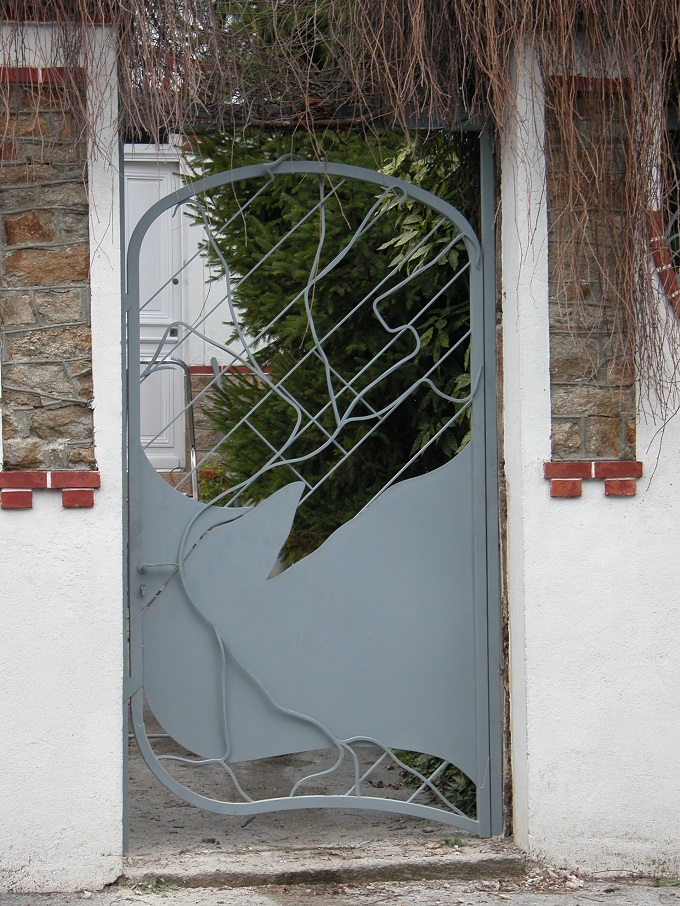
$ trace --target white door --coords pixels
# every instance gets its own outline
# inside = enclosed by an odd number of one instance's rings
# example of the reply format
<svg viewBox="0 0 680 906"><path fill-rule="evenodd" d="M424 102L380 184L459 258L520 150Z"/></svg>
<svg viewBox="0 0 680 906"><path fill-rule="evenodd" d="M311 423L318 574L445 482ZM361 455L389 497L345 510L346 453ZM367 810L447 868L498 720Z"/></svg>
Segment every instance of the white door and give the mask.
<svg viewBox="0 0 680 906"><path fill-rule="evenodd" d="M182 357L176 323L182 320L182 242L180 218L173 218L171 212L166 212L149 230L142 247L140 275L140 298L144 300L140 318L140 344L142 361L148 360L167 332L161 355ZM163 471L185 468L185 421L182 411L185 404L183 374L179 366L171 366L146 378L141 387L141 434L149 459L156 469ZM126 243L137 223L150 206L180 187L178 158L145 146L126 146L124 172L125 239Z"/></svg>

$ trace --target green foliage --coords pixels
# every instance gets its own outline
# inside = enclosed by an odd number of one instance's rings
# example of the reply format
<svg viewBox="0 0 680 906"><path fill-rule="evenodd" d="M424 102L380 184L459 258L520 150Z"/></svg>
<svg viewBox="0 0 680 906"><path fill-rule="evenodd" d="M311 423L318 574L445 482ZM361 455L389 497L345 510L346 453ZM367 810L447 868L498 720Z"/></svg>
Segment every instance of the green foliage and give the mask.
<svg viewBox="0 0 680 906"><path fill-rule="evenodd" d="M199 497L200 501L210 501L221 495L229 489L229 480L225 464L221 462L210 463L210 464L199 471L198 479Z"/></svg>
<svg viewBox="0 0 680 906"><path fill-rule="evenodd" d="M452 804L473 819L476 815L476 786L465 774L453 766L448 766L433 782L433 786ZM417 771L427 779L440 765L442 759L429 755L408 751L399 750L394 753L405 765ZM408 772L403 772L403 778L408 782L416 786L420 786L420 781ZM457 843L450 845L460 845L458 838L453 838Z"/></svg>
<svg viewBox="0 0 680 906"><path fill-rule="evenodd" d="M227 439L220 449L226 483L236 494L259 471L267 469L234 500L253 504L300 477L318 489L300 507L283 555L292 562L319 546L337 527L350 519L449 421L456 407L422 383L375 431L371 413L389 406L429 369L442 392L460 398L470 392L468 342L446 355L470 326L467 278L460 278L421 315L421 309L452 277L466 259L462 243L438 265L422 268L439 246L422 256L416 246L433 226L433 215L422 204L378 202L379 190L372 185L311 176L277 177L259 196L266 179L239 182L200 199L216 243L207 250L212 264L224 273L225 260L235 280L234 299L244 331L257 341L255 354L264 374L228 374L212 395L212 418ZM205 135L195 139L194 176L207 175L288 154L388 170L451 198L459 191L460 157L451 144L434 164L396 133L383 133L369 141L351 132L328 131L318 134L250 131L235 136ZM429 446L403 478L441 466L466 441L469 424L463 418ZM420 337L420 349L409 332L397 339L389 331L413 319ZM361 446L341 464L342 452L330 438L342 416L349 416L336 440L346 450ZM345 249L373 206L377 209L362 237ZM315 350L314 331L333 370L329 376ZM320 191L325 196L325 223L318 211L303 220L320 200ZM290 463L272 468L272 447ZM326 277L322 271L343 250L347 251ZM449 243L455 234L451 226L436 241ZM382 298L375 312L375 289L383 280ZM330 403L328 380L338 401L337 414ZM280 248L276 243L295 226L295 231ZM401 367L384 380L383 373L401 362ZM299 293L308 283L312 284L306 301ZM355 391L366 394L363 403L353 398ZM364 297L364 303L342 323ZM413 278L399 288L407 273ZM269 388L279 382L279 394ZM233 332L229 342L239 345ZM354 379L351 391L344 382Z"/></svg>

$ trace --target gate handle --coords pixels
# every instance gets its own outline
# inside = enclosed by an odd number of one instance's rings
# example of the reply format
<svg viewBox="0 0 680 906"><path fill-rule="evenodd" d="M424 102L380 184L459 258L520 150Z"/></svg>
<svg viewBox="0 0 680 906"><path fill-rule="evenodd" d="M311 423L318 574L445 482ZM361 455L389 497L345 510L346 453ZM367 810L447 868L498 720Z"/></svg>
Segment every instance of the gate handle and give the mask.
<svg viewBox="0 0 680 906"><path fill-rule="evenodd" d="M174 563L139 563L136 568L138 573L142 574L146 574L150 569L161 568L178 568L180 564Z"/></svg>

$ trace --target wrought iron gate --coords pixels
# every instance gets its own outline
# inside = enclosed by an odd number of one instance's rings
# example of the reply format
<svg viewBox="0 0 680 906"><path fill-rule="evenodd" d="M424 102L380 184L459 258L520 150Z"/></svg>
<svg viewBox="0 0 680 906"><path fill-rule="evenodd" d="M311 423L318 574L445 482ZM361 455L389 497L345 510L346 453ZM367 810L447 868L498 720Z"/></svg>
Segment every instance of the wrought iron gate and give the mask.
<svg viewBox="0 0 680 906"><path fill-rule="evenodd" d="M309 807L356 807L428 817L483 835L500 832L500 749L494 380L493 343L492 258L459 210L412 185L370 170L284 159L272 164L247 167L191 184L154 205L139 222L128 246L126 299L129 448L130 703L135 738L150 769L169 789L191 804L216 812L241 815ZM221 437L213 452L227 461L244 435L259 445L260 456L249 474L237 473L211 502L190 496L193 477L213 461L198 462L176 490L153 470L140 443L139 320L149 300L139 298L140 250L149 225L167 211L204 220L209 253L220 267L221 336L204 333L213 311L167 328L178 332L172 359L182 359L182 343L196 335L213 350L211 387L186 402L184 416L207 403L219 418ZM229 261L237 226L248 243L248 218L259 197L284 181L291 193L312 183L316 200L292 224L271 235L249 271L235 274ZM288 292L273 323L243 325L244 288L256 272L277 283L276 261L296 255L295 231L311 218L317 235L316 250L296 291ZM304 507L330 489L354 507L350 517L306 556L290 556L291 531ZM346 286L344 308L324 309L325 292L354 254L379 267L371 285ZM342 195L360 186L370 201L360 223L348 223ZM379 471L376 449L393 449L398 439L410 452L389 474ZM170 365L165 335L141 367L141 380ZM238 200L222 227L215 226L215 193L220 188ZM255 768L264 772L273 785L265 799L255 799L248 784ZM287 318L297 318L298 334L274 349L271 337L287 333ZM409 238L402 225L412 213L427 229ZM272 569L288 539L288 568ZM492 242L488 188L483 233ZM429 430L413 430L419 412L428 418ZM402 224L393 239L385 242L385 225ZM150 714L161 725L161 735L148 731ZM491 182L488 155L482 179ZM455 795L468 792L468 806ZM171 272L164 283L182 278Z"/></svg>

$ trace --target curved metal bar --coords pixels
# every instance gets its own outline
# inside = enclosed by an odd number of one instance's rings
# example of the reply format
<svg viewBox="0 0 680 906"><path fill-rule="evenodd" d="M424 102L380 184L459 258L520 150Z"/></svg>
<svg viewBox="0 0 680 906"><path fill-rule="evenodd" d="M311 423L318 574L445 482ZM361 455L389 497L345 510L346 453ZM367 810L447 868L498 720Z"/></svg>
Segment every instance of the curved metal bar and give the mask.
<svg viewBox="0 0 680 906"><path fill-rule="evenodd" d="M144 761L152 772L162 784L183 801L213 813L246 817L263 813L289 811L310 808L347 808L349 803L346 795L316 795L274 798L252 802L224 802L198 794L186 787L162 766L146 737L142 709L141 692L137 692L131 699L133 732ZM378 812L394 812L397 805L402 814L451 825L474 834L478 833L479 826L476 820L432 806L373 797L361 796L350 799L352 808Z"/></svg>
<svg viewBox="0 0 680 906"><path fill-rule="evenodd" d="M447 202L419 187L405 183L397 178L363 168L327 162L293 160L285 159L272 164L262 164L243 167L192 182L151 206L138 222L129 241L126 263L127 276L126 311L133 304L139 283L139 255L144 237L152 224L163 212L214 189L237 182L283 175L294 175L311 174L322 176L335 176L358 180L391 189L401 194L406 191L409 196L448 218L459 230L477 263L481 260L481 246L468 220L455 208Z"/></svg>

